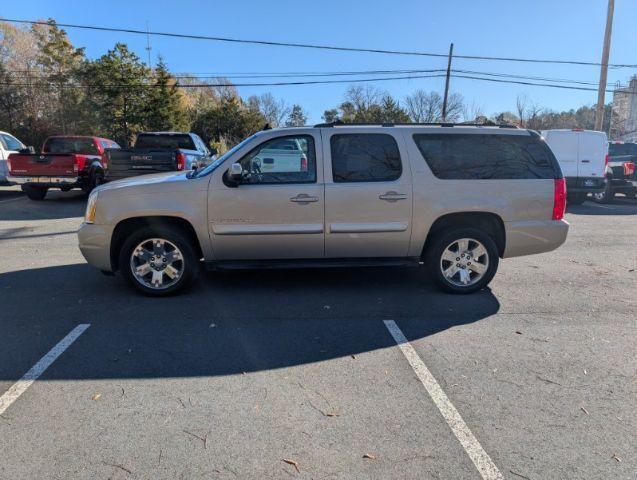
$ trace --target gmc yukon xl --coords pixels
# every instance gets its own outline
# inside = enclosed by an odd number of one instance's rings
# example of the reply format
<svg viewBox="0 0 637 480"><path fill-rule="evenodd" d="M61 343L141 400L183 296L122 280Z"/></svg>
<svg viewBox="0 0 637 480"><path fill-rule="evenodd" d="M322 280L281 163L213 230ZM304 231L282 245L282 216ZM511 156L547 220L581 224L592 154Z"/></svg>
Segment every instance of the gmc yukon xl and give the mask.
<svg viewBox="0 0 637 480"><path fill-rule="evenodd" d="M216 269L271 267L425 265L436 283L450 293L469 293L484 288L492 279L502 258L547 252L560 246L566 239L569 224L563 220L566 198L565 181L554 155L537 133L517 128L442 124L420 125L355 125L323 124L318 126L267 130L248 138L205 168L194 172L171 172L118 181L98 187L89 197L84 223L78 232L80 249L88 262L106 273L118 271L135 287L148 295L169 295L192 283L202 263ZM298 151L298 162L273 153L284 141L293 144L292 151Z"/></svg>

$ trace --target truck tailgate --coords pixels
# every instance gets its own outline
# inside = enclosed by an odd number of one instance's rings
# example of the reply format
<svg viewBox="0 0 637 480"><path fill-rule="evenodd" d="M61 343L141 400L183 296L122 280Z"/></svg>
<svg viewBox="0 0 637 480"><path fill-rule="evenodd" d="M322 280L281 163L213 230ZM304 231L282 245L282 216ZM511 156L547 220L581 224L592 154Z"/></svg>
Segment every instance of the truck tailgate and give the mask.
<svg viewBox="0 0 637 480"><path fill-rule="evenodd" d="M10 168L10 174L14 176L73 176L78 174L74 169L76 162L76 158L74 154L11 154L9 158Z"/></svg>
<svg viewBox="0 0 637 480"><path fill-rule="evenodd" d="M141 149L114 149L106 151L107 162L106 173L107 180L116 180L133 176L177 170L177 164L175 152L163 150Z"/></svg>

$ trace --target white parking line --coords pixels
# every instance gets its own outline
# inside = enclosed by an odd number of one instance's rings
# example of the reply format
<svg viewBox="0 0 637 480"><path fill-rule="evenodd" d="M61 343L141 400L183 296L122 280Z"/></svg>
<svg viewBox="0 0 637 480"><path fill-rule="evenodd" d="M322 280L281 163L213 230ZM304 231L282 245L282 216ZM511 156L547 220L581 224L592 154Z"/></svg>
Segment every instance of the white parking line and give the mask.
<svg viewBox="0 0 637 480"><path fill-rule="evenodd" d="M43 357L20 379L5 392L0 398L0 415L4 413L14 401L18 399L32 384L90 325L91 324L81 324L77 326L68 334Z"/></svg>
<svg viewBox="0 0 637 480"><path fill-rule="evenodd" d="M393 320L385 320L384 323L414 371L448 424L454 434L461 444L481 475L484 480L502 480L503 476L494 463L475 437L436 380L398 326Z"/></svg>

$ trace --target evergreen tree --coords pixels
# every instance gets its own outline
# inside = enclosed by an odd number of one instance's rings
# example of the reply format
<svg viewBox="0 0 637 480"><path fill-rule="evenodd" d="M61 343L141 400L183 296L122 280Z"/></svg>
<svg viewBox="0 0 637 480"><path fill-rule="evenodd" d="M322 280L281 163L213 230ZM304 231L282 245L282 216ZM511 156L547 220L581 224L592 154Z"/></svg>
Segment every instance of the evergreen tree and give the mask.
<svg viewBox="0 0 637 480"><path fill-rule="evenodd" d="M64 133L70 133L86 129L87 125L84 104L85 94L79 86L78 79L85 57L83 48L75 48L71 43L65 31L58 28L54 20L49 20L47 26L34 26L33 30L37 42L38 52L38 62L45 79L41 87L50 89L50 95L53 101L47 105L50 112L50 119L54 126L53 131Z"/></svg>
<svg viewBox="0 0 637 480"><path fill-rule="evenodd" d="M166 65L161 56L153 74L154 80L152 86L148 90L148 94L146 98L145 119L145 128L149 130L156 130L160 131L171 130L184 130L187 128L186 113L182 100L181 94L178 88L178 84L169 72Z"/></svg>
<svg viewBox="0 0 637 480"><path fill-rule="evenodd" d="M122 145L130 145L135 134L144 129L146 122L146 107L148 103L149 89L148 80L151 72L125 44L117 43L114 48L98 59L88 65L86 69L86 81L89 86L91 104L93 109L99 113L102 132Z"/></svg>

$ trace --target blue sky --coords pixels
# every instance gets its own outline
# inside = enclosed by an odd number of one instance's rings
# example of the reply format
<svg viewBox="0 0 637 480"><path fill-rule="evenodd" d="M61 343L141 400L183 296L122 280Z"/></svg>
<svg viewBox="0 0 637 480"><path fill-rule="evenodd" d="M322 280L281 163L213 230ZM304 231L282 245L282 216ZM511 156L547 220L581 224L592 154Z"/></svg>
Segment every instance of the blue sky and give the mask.
<svg viewBox="0 0 637 480"><path fill-rule="evenodd" d="M289 42L445 53L454 41L456 54L581 60L599 62L608 0L469 0L443 1L419 0L389 1L369 0L323 0L319 2L277 0L261 1L114 1L92 2L64 0L3 2L0 9L1 17L31 19L52 17L59 22L145 29L147 21L151 30ZM253 72L332 71L445 68L446 59L282 48L154 37L151 41L153 60L161 53L171 70L178 72ZM594 104L597 92L581 92L526 86L497 84L452 78L451 91L463 94L468 103L477 104L486 114L514 109L516 96L521 93L544 108L565 109ZM310 114L310 122L319 121L323 111L341 102L347 85L334 85L241 88L240 93L245 96L269 91L291 103L300 103ZM470 70L595 81L600 74L597 67L455 60L454 67ZM610 63L635 63L637 0L617 0ZM69 36L76 46L85 46L88 57L97 58L118 41L125 42L142 58L146 59L145 36L68 29ZM443 92L444 78L380 82L375 84L399 98L418 88ZM637 70L611 68L608 80L626 82Z"/></svg>

